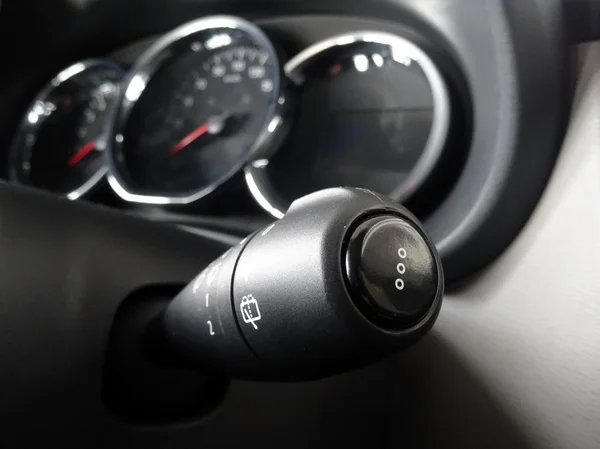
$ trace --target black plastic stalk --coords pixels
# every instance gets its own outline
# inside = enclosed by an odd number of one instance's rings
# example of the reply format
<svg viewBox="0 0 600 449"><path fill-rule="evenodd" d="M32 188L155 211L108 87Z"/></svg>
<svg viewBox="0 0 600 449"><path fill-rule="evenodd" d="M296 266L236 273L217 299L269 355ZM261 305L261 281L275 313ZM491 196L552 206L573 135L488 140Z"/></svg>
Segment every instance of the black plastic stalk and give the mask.
<svg viewBox="0 0 600 449"><path fill-rule="evenodd" d="M443 293L443 272L437 252L416 218L404 208L368 190L337 188L311 194L294 202L285 217L248 238L213 262L173 300L164 313L162 324L170 348L181 357L203 368L222 371L233 377L257 379L298 380L319 378L359 367L412 345L430 329L438 314Z"/></svg>
<svg viewBox="0 0 600 449"><path fill-rule="evenodd" d="M564 17L568 38L572 44L576 44L584 42L595 41L600 39L600 0L563 0L564 8Z"/></svg>

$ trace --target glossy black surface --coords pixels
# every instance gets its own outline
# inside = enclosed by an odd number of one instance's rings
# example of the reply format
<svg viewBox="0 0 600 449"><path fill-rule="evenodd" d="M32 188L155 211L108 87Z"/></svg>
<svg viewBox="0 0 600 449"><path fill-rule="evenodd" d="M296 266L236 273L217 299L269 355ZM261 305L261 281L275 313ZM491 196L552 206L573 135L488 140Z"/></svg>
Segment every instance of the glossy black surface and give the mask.
<svg viewBox="0 0 600 449"><path fill-rule="evenodd" d="M432 250L414 225L401 218L384 215L368 219L358 225L349 238L344 259L345 265L345 273L349 281L355 302L367 317L383 327L394 328L404 328L409 327L420 321L427 313L436 297L438 281L438 271Z"/></svg>
<svg viewBox="0 0 600 449"><path fill-rule="evenodd" d="M430 135L434 105L430 86L418 62L408 59L402 62L393 59L391 46L372 43L360 43L348 47L336 48L321 55L302 71L299 107L291 134L265 169L273 190L289 204L296 198L318 190L340 186L364 187L387 195L402 202L410 195L399 194L423 153ZM414 193L416 185L409 190Z"/></svg>
<svg viewBox="0 0 600 449"><path fill-rule="evenodd" d="M11 148L9 178L12 182L29 185L53 192L65 195L78 191L104 167L102 135L110 109L116 98L118 89L117 85L125 73L120 67L108 61L95 60L79 63L62 72L49 83L26 112ZM67 75L69 71L77 73L71 76Z"/></svg>

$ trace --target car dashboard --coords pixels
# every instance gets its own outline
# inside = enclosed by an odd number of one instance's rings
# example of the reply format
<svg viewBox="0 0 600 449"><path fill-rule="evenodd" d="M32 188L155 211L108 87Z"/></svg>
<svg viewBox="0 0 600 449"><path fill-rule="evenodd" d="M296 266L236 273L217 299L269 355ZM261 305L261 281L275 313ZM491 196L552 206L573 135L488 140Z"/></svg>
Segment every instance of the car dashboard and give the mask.
<svg viewBox="0 0 600 449"><path fill-rule="evenodd" d="M0 140L9 151L3 161L5 177L12 182L41 188L59 195L95 202L159 220L239 238L282 216L293 200L312 191L342 185L374 189L406 205L424 222L447 263L446 276L457 283L485 266L513 239L533 209L552 168L564 130L568 98L567 72L555 69L568 61L560 33L547 33L555 24L541 16L526 25L517 21L528 6L506 6L458 4L447 9L442 2L349 3L335 14L335 3L323 2L304 10L300 1L261 10L260 5L208 4L201 2L105 2L64 2L32 8L26 3L4 5L2 46L12 64L3 72ZM529 57L534 48L553 48L539 54L534 61ZM474 21L492 24L484 29L472 26ZM27 28L10 25L26 19Z"/></svg>
<svg viewBox="0 0 600 449"><path fill-rule="evenodd" d="M371 367L320 381L290 384L233 381L213 410L176 423L134 423L118 411L93 403L94 424L78 422L70 442L87 440L90 427L98 439L89 447L162 447L231 446L294 447L597 447L598 400L597 307L598 194L600 51L597 45L569 46L560 1L536 0L309 1L95 0L19 1L3 3L0 9L0 147L0 177L13 185L41 190L65 201L88 202L233 244L282 217L296 198L321 189L345 185L375 190L408 207L422 223L440 252L447 280L445 304L432 334L409 351Z"/></svg>

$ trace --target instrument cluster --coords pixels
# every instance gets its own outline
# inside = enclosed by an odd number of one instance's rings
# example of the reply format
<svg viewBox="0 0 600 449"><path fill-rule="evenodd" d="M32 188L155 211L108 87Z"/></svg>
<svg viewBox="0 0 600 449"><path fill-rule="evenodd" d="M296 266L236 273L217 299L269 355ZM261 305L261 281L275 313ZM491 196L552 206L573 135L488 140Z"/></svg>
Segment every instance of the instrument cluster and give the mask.
<svg viewBox="0 0 600 449"><path fill-rule="evenodd" d="M281 217L296 198L326 187L348 186L369 188L403 203L433 185L451 154L452 96L446 79L432 58L421 46L403 36L369 29L336 35L309 46L291 58L285 58L278 42L273 42L259 26L235 16L215 16L193 20L154 40L127 68L112 59L93 59L75 63L55 76L33 101L25 113L10 150L8 177L11 182L33 186L75 199L91 194L104 178L116 196L128 203L162 205L188 205L204 201L237 176L243 177L249 191L258 204L273 217Z"/></svg>

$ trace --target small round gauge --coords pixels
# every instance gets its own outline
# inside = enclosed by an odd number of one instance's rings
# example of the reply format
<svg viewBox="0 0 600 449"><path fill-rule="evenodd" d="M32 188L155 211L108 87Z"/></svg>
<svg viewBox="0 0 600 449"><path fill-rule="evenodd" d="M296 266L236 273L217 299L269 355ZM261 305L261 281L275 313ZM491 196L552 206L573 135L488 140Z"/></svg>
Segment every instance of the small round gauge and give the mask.
<svg viewBox="0 0 600 449"><path fill-rule="evenodd" d="M123 68L107 60L86 60L75 64L62 71L40 92L26 112L11 148L9 178L11 182L32 186L77 199L94 187L107 172L102 152L104 145L103 138L107 116L118 95L118 84L124 75Z"/></svg>
<svg viewBox="0 0 600 449"><path fill-rule="evenodd" d="M443 77L428 55L413 43L399 36L380 32L359 32L339 36L320 42L306 49L290 60L284 68L286 74L299 88L298 115L283 147L268 160L258 160L246 168L246 180L251 192L259 204L274 217L282 217L293 200L312 192L330 187L347 186L367 188L389 196L397 201L404 201L416 192L431 175L438 163L447 140L450 118L449 94Z"/></svg>
<svg viewBox="0 0 600 449"><path fill-rule="evenodd" d="M285 102L280 89L280 67L273 46L261 30L252 24L236 17L218 16L198 20L184 25L161 38L138 59L126 80L111 132L112 141L108 153L109 181L115 192L128 201L155 204L186 204L204 197L240 170L248 161L260 156L269 146L280 130L282 119L280 113Z"/></svg>

